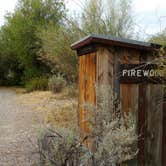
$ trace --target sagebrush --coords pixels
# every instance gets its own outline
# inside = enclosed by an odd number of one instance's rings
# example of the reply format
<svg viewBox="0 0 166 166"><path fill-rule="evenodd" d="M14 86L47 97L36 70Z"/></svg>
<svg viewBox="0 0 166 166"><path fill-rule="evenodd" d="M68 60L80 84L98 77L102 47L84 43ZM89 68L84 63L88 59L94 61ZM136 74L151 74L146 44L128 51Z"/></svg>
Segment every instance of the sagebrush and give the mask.
<svg viewBox="0 0 166 166"><path fill-rule="evenodd" d="M61 92L66 85L66 82L64 78L62 77L64 76L58 75L57 76L56 75L52 76L49 80L48 85L50 90L54 93L56 93Z"/></svg>
<svg viewBox="0 0 166 166"><path fill-rule="evenodd" d="M40 144L41 160L43 165L46 165L47 162L49 165L68 166L115 166L124 162L132 159L136 156L138 152L137 145L137 141L138 137L136 133L136 123L135 118L133 113L124 114L120 113L120 104L110 87L102 86L96 89L97 99L97 106L87 103L82 106L86 111L88 115L85 120L89 126L91 133L83 133L81 138L75 133L70 130L70 128L62 129L60 131L54 130L49 134L46 132L40 140ZM93 139L93 149L87 148L85 142Z"/></svg>

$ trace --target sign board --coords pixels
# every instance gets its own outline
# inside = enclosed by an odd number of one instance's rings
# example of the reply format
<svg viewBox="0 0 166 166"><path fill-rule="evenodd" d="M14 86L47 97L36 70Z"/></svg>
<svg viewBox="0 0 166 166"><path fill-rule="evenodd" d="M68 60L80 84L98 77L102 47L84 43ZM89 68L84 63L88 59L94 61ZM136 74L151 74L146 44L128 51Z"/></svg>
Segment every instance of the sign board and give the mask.
<svg viewBox="0 0 166 166"><path fill-rule="evenodd" d="M166 78L164 78L164 71L161 67L160 69L156 64L149 64L144 63L140 64L121 64L120 67L120 82L123 83L141 83L145 82L149 83L153 83L157 84L166 83Z"/></svg>

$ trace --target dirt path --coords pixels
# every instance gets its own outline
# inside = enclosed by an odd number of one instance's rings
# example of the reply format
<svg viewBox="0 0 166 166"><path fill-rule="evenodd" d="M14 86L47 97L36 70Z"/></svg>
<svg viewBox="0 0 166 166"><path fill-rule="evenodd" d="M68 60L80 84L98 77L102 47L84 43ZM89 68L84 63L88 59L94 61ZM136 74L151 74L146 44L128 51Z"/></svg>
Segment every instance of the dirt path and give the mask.
<svg viewBox="0 0 166 166"><path fill-rule="evenodd" d="M8 89L0 88L0 166L30 166L32 163L34 157L36 158L36 156L31 157L33 156L30 155L36 150L34 145L36 145L37 137L37 135L42 124L42 115L40 118L38 112L32 111L36 105L28 105L22 104L17 102L16 97L17 95L14 90Z"/></svg>

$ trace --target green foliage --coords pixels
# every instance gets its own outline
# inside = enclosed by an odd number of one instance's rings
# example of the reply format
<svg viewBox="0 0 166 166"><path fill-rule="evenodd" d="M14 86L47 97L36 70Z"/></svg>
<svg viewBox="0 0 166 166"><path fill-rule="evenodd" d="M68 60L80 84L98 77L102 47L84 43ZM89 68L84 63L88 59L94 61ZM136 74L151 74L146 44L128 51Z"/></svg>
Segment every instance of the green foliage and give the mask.
<svg viewBox="0 0 166 166"><path fill-rule="evenodd" d="M60 0L44 0L46 1L38 0L19 0L16 8L13 14L6 15L6 23L1 30L0 41L4 47L2 50L3 56L7 55L17 59L18 64L18 68L22 70L22 74L20 74L22 81L26 81L34 77L37 77L48 72L49 72L49 67L45 64L41 62L38 58L37 54L42 45L41 40L38 36L38 33L49 25L60 26L64 12L65 11L63 2ZM13 62L8 62L11 63Z"/></svg>
<svg viewBox="0 0 166 166"><path fill-rule="evenodd" d="M82 14L82 27L84 31L85 29L86 33L97 33L101 34L102 33L106 33L106 29L105 25L103 21L103 17L102 16L104 11L103 10L103 5L101 0L89 0L87 5L84 6L84 10Z"/></svg>
<svg viewBox="0 0 166 166"><path fill-rule="evenodd" d="M47 90L48 88L48 79L45 77L37 77L39 78L34 78L29 81L28 80L25 86L25 87L27 91L28 92L29 92L37 90Z"/></svg>
<svg viewBox="0 0 166 166"><path fill-rule="evenodd" d="M10 56L7 55L3 56L5 55L0 55L0 85L19 85L20 83L20 76L22 72L21 69L18 68L18 63L17 59L14 58Z"/></svg>
<svg viewBox="0 0 166 166"><path fill-rule="evenodd" d="M84 9L82 15L82 24L83 30L87 33L91 33L108 34L120 37L124 37L131 38L133 34L133 22L131 8L131 0L108 0L104 1L100 0L88 0L88 6L87 3L84 5Z"/></svg>
<svg viewBox="0 0 166 166"><path fill-rule="evenodd" d="M56 76L54 76L56 75L52 76L49 80L48 84L49 88L53 93L57 93L62 91L62 89L66 86L66 82L64 78L60 75Z"/></svg>
<svg viewBox="0 0 166 166"><path fill-rule="evenodd" d="M43 46L39 53L39 59L40 59L45 63L47 63L47 65L51 66L52 72L54 74L60 73L64 75L66 79L70 82L75 82L77 79L77 67L78 65L77 60L77 56L75 51L72 51L70 47L71 43L72 43L78 39L77 34L73 32L72 28L67 28L64 26L63 26L59 29L58 29L53 26L54 27L49 27L49 29L43 31L40 35L40 36L42 40Z"/></svg>
<svg viewBox="0 0 166 166"><path fill-rule="evenodd" d="M71 19L67 14L63 0L19 0L13 14L6 14L6 24L1 28L0 35L0 58L2 61L0 80L6 80L13 82L14 79L18 83L25 83L33 78L43 75L61 73L69 83L69 84L77 82L77 72L78 64L76 52L71 50L70 45L77 40L90 33L96 33L109 34L124 37L131 37L133 22L131 12L131 5L129 0L107 0L107 2L99 0L88 0L86 5L83 8L81 15L82 15L81 19L77 17ZM6 64L10 66L6 71Z"/></svg>
<svg viewBox="0 0 166 166"><path fill-rule="evenodd" d="M160 44L162 46L159 51L158 56L156 59L156 63L158 64L159 68L160 68L164 71L165 77L166 75L166 48L165 50L166 44L166 30L165 28L162 32L155 35L149 40L150 42Z"/></svg>
<svg viewBox="0 0 166 166"><path fill-rule="evenodd" d="M133 21L131 15L131 6L130 1L124 0L116 0L116 4L114 1L108 1L106 7L104 8L103 1L99 0L89 0L83 8L81 21L78 17L73 18L75 19L64 17L65 21L63 25L59 28L54 26L50 26L45 30L38 34L42 41L42 47L38 55L41 60L49 66L50 66L54 74L58 73L62 73L64 75L68 82L72 83L73 82L75 83L77 79L77 68L78 64L77 57L75 52L71 50L70 45L82 37L90 33L110 34L112 35L124 37L131 37Z"/></svg>
<svg viewBox="0 0 166 166"><path fill-rule="evenodd" d="M150 42L155 43L162 44L160 45L166 46L166 30L165 28L162 32L155 35L150 39Z"/></svg>

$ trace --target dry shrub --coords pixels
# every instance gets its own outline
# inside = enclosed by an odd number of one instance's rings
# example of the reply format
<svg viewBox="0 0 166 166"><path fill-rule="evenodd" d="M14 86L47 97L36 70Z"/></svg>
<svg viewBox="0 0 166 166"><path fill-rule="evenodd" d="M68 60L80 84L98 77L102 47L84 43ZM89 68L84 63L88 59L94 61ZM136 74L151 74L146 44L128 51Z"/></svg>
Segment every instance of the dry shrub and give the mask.
<svg viewBox="0 0 166 166"><path fill-rule="evenodd" d="M84 162L88 165L89 159L93 158L94 165L98 166L102 165L107 166L107 165L112 166L118 164L120 164L124 162L132 159L136 156L138 152L137 145L137 141L138 137L136 133L136 118L134 114L134 109L133 113L123 114L121 113L120 104L116 96L113 92L110 86L104 85L96 88L97 100L97 104L96 106L87 103L83 105L83 106L87 112L87 115L85 121L87 122L91 132L88 136L94 139L94 142L96 142L96 151L90 156L86 157Z"/></svg>
<svg viewBox="0 0 166 166"><path fill-rule="evenodd" d="M74 98L78 96L78 89L77 85L74 84L66 87L65 87L63 92L64 94L64 96L69 97L70 97Z"/></svg>
<svg viewBox="0 0 166 166"><path fill-rule="evenodd" d="M138 151L137 147L137 143L136 124L134 115L130 113L122 116L120 112L120 108L119 103L112 91L110 87L100 87L96 89L98 98L97 102L97 106L86 104L84 106L90 115L86 120L88 123L91 130L90 134L85 133L81 141L78 136L70 128L70 123L72 116L69 111L71 111L70 109L60 110L61 113L58 112L57 116L54 115L56 122L58 126L64 125L68 127L62 131L53 131L51 135L46 133L39 142L41 155L43 156L45 161L51 166L55 165L60 166L115 166L129 160L133 159L136 155ZM83 142L89 138L94 139L96 147L94 152L89 149L87 149ZM44 155L42 154L44 150Z"/></svg>
<svg viewBox="0 0 166 166"><path fill-rule="evenodd" d="M56 131L51 129L49 129L45 130L43 134L42 133L39 140L39 144L40 160L41 161L40 165L49 166L76 166L81 165L80 156L88 151L89 150L80 143L78 135L71 130L64 128L57 128Z"/></svg>
<svg viewBox="0 0 166 166"><path fill-rule="evenodd" d="M56 93L61 92L66 85L66 81L65 80L61 75L56 75L58 76L55 75L53 76L49 79L48 85L50 90L54 93Z"/></svg>
<svg viewBox="0 0 166 166"><path fill-rule="evenodd" d="M76 129L77 119L77 109L76 111L77 106L74 104L69 104L71 105L67 105L63 107L58 108L54 110L49 111L46 118L46 123L48 123L52 126L55 127L59 126L58 127L70 128L75 130Z"/></svg>

